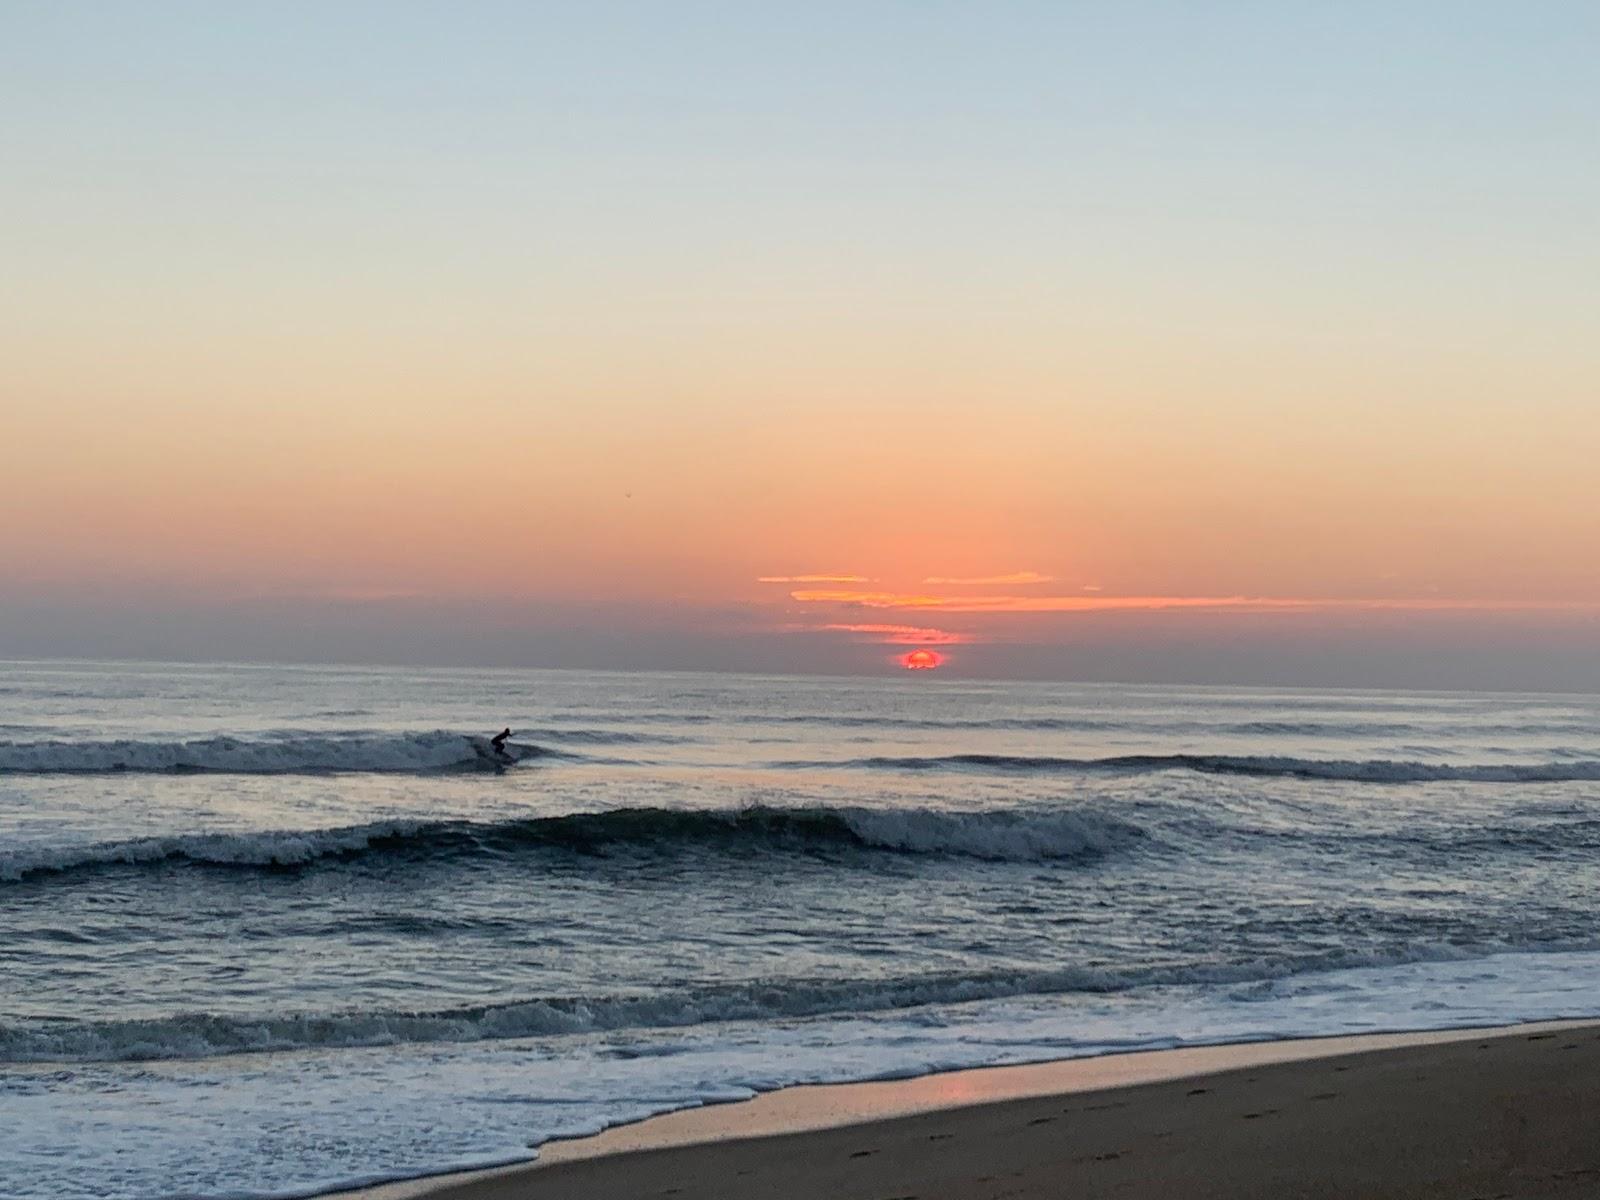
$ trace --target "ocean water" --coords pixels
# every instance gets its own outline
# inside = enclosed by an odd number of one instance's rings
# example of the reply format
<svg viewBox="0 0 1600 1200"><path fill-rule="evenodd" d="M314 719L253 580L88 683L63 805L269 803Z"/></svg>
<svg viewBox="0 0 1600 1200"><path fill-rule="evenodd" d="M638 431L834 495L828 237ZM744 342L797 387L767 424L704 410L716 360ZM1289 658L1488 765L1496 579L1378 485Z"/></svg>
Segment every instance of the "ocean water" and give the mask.
<svg viewBox="0 0 1600 1200"><path fill-rule="evenodd" d="M533 1156L540 1141L803 1081L851 1080L1173 1045L1600 1015L1600 697L1377 693L973 683L942 678L830 679L702 675L0 663L0 1197L286 1196ZM516 763L489 762L481 738L513 726Z"/></svg>

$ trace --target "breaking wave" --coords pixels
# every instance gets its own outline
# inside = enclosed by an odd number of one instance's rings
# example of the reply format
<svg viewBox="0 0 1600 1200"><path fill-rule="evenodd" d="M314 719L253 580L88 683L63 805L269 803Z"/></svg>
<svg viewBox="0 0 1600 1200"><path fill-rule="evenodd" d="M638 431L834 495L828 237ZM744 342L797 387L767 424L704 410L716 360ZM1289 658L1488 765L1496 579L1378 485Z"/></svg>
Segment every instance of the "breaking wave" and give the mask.
<svg viewBox="0 0 1600 1200"><path fill-rule="evenodd" d="M0 1025L0 1062L95 1062L193 1058L326 1047L351 1048L413 1043L471 1042L629 1030L666 1029L719 1023L881 1013L930 1006L1078 993L1107 993L1152 986L1237 985L1243 1002L1274 981L1310 972L1475 958L1494 948L1435 946L1400 954L1322 952L1286 955L1245 964L1073 967L936 973L871 981L815 979L781 980L671 989L647 994L542 997L442 1010L228 1015L199 1012L159 1018Z"/></svg>
<svg viewBox="0 0 1600 1200"><path fill-rule="evenodd" d="M133 773L167 773L200 772L254 774L312 774L347 772L408 773L477 768L494 769L508 764L496 758L485 738L439 730L414 733L311 734L297 733L249 738L217 737L180 741L0 741L0 774ZM539 746L509 744L511 761L524 761L551 752Z"/></svg>
<svg viewBox="0 0 1600 1200"><path fill-rule="evenodd" d="M1498 783L1600 781L1600 761L1588 760L1546 763L1465 765L1384 760L1327 760L1274 756L1242 756L1189 754L1116 756L1084 759L1063 757L984 754L956 754L939 756L875 757L827 761L790 761L774 764L779 769L855 768L913 771L967 770L1017 774L1132 773L1186 770L1205 774L1337 780L1371 783L1454 781Z"/></svg>
<svg viewBox="0 0 1600 1200"><path fill-rule="evenodd" d="M124 865L190 864L221 869L289 869L325 861L387 856L414 861L550 850L600 854L628 846L672 852L769 849L805 852L835 847L1004 861L1036 861L1096 856L1144 838L1138 827L1107 816L1074 811L961 813L923 809L781 808L756 806L733 810L682 810L635 808L491 822L398 820L310 831L188 834L62 847L0 851L0 879L11 880Z"/></svg>

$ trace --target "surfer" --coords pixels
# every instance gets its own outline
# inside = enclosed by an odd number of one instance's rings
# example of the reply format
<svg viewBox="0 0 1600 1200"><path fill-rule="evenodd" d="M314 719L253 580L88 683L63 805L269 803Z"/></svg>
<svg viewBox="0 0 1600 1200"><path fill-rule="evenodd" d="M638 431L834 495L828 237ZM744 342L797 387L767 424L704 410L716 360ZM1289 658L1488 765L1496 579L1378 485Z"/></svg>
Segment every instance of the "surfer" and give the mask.
<svg viewBox="0 0 1600 1200"><path fill-rule="evenodd" d="M490 739L490 744L497 757L506 761L511 761L511 756L504 745L512 733L508 726L497 735Z"/></svg>

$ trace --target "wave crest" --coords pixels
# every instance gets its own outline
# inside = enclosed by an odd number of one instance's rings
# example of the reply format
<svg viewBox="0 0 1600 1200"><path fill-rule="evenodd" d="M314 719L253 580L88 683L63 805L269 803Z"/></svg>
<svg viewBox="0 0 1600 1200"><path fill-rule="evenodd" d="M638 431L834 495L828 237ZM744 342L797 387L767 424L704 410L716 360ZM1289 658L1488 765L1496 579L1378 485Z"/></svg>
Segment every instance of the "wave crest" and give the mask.
<svg viewBox="0 0 1600 1200"><path fill-rule="evenodd" d="M10 880L126 865L190 864L220 869L294 869L316 863L384 855L415 861L556 850L602 854L610 848L633 847L672 853L754 848L801 851L835 848L1020 861L1091 857L1142 839L1140 829L1114 818L1076 811L963 813L923 809L787 808L755 806L734 810L683 810L632 808L488 822L397 820L319 830L175 835L69 847L21 848L0 853L0 879Z"/></svg>
<svg viewBox="0 0 1600 1200"><path fill-rule="evenodd" d="M846 1014L857 1015L1032 996L1117 992L1140 987L1230 986L1240 1002L1257 998L1276 981L1313 972L1419 962L1467 960L1507 948L1433 945L1390 954L1320 951L1236 964L1177 964L1125 967L1062 966L963 973L959 971L873 980L793 979L669 989L652 994L537 997L494 1004L438 1010L245 1015L195 1013L145 1019L0 1025L0 1062L92 1062L214 1057L242 1053L441 1042L474 1042L616 1031L675 1028L742 1020L790 1020Z"/></svg>
<svg viewBox="0 0 1600 1200"><path fill-rule="evenodd" d="M774 764L779 769L851 768L914 771L966 770L1024 774L1133 773L1185 770L1207 774L1320 779L1372 783L1400 783L1446 781L1511 783L1585 781L1600 781L1600 761L1584 760L1545 763L1457 764L1385 760L1328 760L1273 756L1241 756L1189 754L1116 756L1085 759L1059 757L967 753L940 756L874 757L828 761L792 761Z"/></svg>
<svg viewBox="0 0 1600 1200"><path fill-rule="evenodd" d="M353 772L400 773L502 767L509 763L495 757L487 739L444 730L414 733L310 734L297 733L255 738L216 737L183 741L64 741L0 742L0 774L135 773L168 773L311 774ZM511 762L528 760L550 752L537 745L507 745Z"/></svg>

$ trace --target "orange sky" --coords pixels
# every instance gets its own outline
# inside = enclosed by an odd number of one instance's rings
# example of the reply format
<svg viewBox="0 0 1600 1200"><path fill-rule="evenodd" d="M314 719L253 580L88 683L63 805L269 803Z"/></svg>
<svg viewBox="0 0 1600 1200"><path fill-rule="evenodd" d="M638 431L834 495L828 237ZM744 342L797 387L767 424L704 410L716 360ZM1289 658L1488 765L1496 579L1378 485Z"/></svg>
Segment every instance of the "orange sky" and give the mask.
<svg viewBox="0 0 1600 1200"><path fill-rule="evenodd" d="M1071 618L1116 613L1161 639L1183 618L1229 628L1270 611L1310 632L1387 617L1567 630L1572 652L1594 650L1580 615L1600 611L1600 345L1591 328L1597 271L1590 64L1553 27L1538 39L1484 10L1457 33L1395 19L1385 46L1283 14L1190 56L1178 41L1042 8L1014 28L963 15L936 29L865 17L826 81L786 55L768 17L659 32L619 71L607 32L571 15L553 32L528 13L468 70L439 70L431 16L400 12L380 47L353 25L251 51L284 18L263 7L232 29L140 28L141 69L128 68L103 35L41 10L13 31L22 52L2 97L23 131L10 153L0 319L0 655L78 645L69 624L45 636L28 612L140 603L144 629L175 601L207 611L302 600L309 639L321 604L435 605L525 631L530 661L562 628L551 613L628 612L626 634L687 629L679 663L722 638L829 639L836 652L894 634L851 627L904 625L951 637L951 666L978 670L998 643L1064 644ZM1522 72L1472 57L1490 43ZM113 618L84 624L117 650Z"/></svg>
<svg viewBox="0 0 1600 1200"><path fill-rule="evenodd" d="M17 411L0 450L0 505L15 515L0 531L13 589L71 598L173 584L220 604L271 596L654 605L675 612L739 607L737 629L906 622L982 642L1032 637L1026 613L1135 609L1157 622L1169 608L1293 610L1313 624L1342 609L1600 610L1600 515L1593 464L1600 461L1600 426L1587 405L1551 388L1535 400L1494 402L1483 379L1457 385L1457 406L1374 403L1375 379L1343 393L1325 376L1296 404L1273 402L1280 383L1311 372L1285 355L1279 377L1222 364L1114 393L1066 365L1002 385L946 371L941 395L912 399L864 385L815 400L707 368L699 397L685 384L659 402L601 389L579 404L560 399L573 384L542 362L495 389L384 365L382 398L328 386L311 363L297 381L262 376L244 344L222 362L128 374L126 364L62 364L27 381L52 400ZM877 370L888 374L904 348L886 344ZM904 358L913 378L929 374L927 358ZM0 369L15 376L26 357L8 356Z"/></svg>

